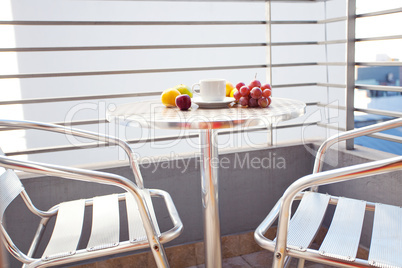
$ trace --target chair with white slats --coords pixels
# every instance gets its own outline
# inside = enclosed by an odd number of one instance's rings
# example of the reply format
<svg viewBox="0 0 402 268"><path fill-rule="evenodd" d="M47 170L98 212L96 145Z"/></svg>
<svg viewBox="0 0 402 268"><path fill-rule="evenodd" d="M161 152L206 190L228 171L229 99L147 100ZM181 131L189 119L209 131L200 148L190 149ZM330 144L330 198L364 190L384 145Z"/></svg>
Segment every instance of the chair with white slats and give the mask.
<svg viewBox="0 0 402 268"><path fill-rule="evenodd" d="M147 248L151 248L157 267L169 267L163 245L179 236L182 231L183 226L173 202L169 194L162 190L144 188L140 170L130 146L125 142L117 138L81 130L67 128L50 124L35 122L8 120L0 120L0 126L10 128L43 130L82 137L120 146L127 152L136 183L128 179L114 174L102 172L12 159L8 157L0 150L0 214L2 239L9 252L27 268L36 267L64 266L71 263ZM23 185L14 170L18 170L33 173L114 186L124 190L120 193L94 197L89 199L74 200L57 204L47 211L40 210L34 206ZM14 199L20 195L29 210L39 217L40 223L30 247L27 253L23 253L14 243L3 224L3 217L7 209ZM152 202L152 197L163 198L173 226L170 230L160 232ZM92 214L91 232L87 241L83 231L85 212ZM50 238L42 253L37 252L43 235L47 227L52 228ZM122 223L128 226L128 240L120 241L120 227ZM119 215L123 206L119 206L119 202L125 202L126 215ZM54 226L47 226L48 221L55 216ZM8 225L12 222L12 218L7 218ZM82 243L87 247L81 248Z"/></svg>
<svg viewBox="0 0 402 268"><path fill-rule="evenodd" d="M317 192L318 186L342 182L373 175L402 170L402 156L321 172L325 154L328 148L338 142L402 126L402 118L385 122L345 132L341 134L330 138L321 145L317 153L314 166L313 174L300 178L288 187L281 198L254 233L255 240L262 247L274 253L272 267L285 267L289 265L292 258L299 258L298 267L303 267L306 260L333 266L344 267L370 267L391 268L402 267L402 208L385 204L374 203L366 201L328 195ZM371 241L367 259L357 257L365 216L372 211L375 215L372 228ZM327 208L333 204L335 208L328 231L318 249L316 245L312 247L313 242L322 225L323 220L327 214ZM277 237L272 241L264 236L267 231L278 218ZM290 220L290 210L294 200L301 200L294 214Z"/></svg>

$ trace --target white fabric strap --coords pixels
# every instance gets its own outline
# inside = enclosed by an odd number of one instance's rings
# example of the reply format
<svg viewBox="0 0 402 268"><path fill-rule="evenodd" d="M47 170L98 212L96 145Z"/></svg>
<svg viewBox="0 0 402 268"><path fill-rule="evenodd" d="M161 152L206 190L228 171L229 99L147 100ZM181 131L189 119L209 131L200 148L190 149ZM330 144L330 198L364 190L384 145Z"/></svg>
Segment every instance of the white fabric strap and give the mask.
<svg viewBox="0 0 402 268"><path fill-rule="evenodd" d="M142 241L147 240L146 234L140 214L137 203L133 195L129 193L126 193L126 203L127 211L129 226L129 236L130 242ZM160 235L160 229L159 229L154 210L151 198L149 191L145 190L142 192L144 193L145 201L149 210L150 215L155 228L158 235Z"/></svg>
<svg viewBox="0 0 402 268"><path fill-rule="evenodd" d="M93 209L92 228L90 238L87 247L88 251L100 250L101 249L113 247L119 245L120 231L119 204L118 194L113 194L111 195L103 196L94 198Z"/></svg>
<svg viewBox="0 0 402 268"><path fill-rule="evenodd" d="M63 257L75 254L81 235L84 216L85 202L84 198L80 200L78 200L61 203L58 212L54 229L50 240L43 254L42 259L45 260L49 260Z"/></svg>
<svg viewBox="0 0 402 268"><path fill-rule="evenodd" d="M0 220L2 220L4 213L6 209L9 205L20 193L24 188L20 180L13 170L6 170L0 177Z"/></svg>
<svg viewBox="0 0 402 268"><path fill-rule="evenodd" d="M310 244L314 238L320 227L324 217L330 198L330 196L328 195L312 192L305 192L303 197L294 215L289 224L289 230L288 234L287 247L297 250L301 251L305 251Z"/></svg>
<svg viewBox="0 0 402 268"><path fill-rule="evenodd" d="M384 268L402 267L402 215L402 208L400 207L377 203L375 207L373 229L368 261L373 266Z"/></svg>
<svg viewBox="0 0 402 268"><path fill-rule="evenodd" d="M329 229L327 234L319 250L320 254L322 255L340 259L353 262L356 257L361 234L365 212L366 202L364 201L340 197Z"/></svg>

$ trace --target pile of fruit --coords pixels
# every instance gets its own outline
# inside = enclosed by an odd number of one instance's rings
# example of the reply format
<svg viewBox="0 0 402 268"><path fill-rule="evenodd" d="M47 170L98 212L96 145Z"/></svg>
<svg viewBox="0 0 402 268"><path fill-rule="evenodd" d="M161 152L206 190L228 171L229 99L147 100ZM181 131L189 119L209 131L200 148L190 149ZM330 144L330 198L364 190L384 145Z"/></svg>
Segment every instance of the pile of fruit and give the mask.
<svg viewBox="0 0 402 268"><path fill-rule="evenodd" d="M161 100L163 104L167 107L176 107L176 106L181 110L188 110L191 106L191 99L193 96L191 89L187 86L183 84L180 84L172 88L169 88L163 91L161 95Z"/></svg>
<svg viewBox="0 0 402 268"><path fill-rule="evenodd" d="M261 82L255 79L256 80L251 81L248 86L241 82L237 83L236 88L230 82L226 82L226 97L233 97L237 103L238 103L242 106L251 107L259 107L264 108L268 107L271 103L272 87L268 84L261 85ZM177 107L181 110L188 110L191 106L191 98L193 97L193 93L191 89L187 86L183 84L176 85L177 86L164 90L161 95L161 100L163 104L167 107Z"/></svg>
<svg viewBox="0 0 402 268"><path fill-rule="evenodd" d="M244 82L239 82L236 87L231 94L240 105L250 107L256 107L267 108L271 103L272 87L268 84L261 85L261 82L255 79L256 80L251 81L247 87Z"/></svg>

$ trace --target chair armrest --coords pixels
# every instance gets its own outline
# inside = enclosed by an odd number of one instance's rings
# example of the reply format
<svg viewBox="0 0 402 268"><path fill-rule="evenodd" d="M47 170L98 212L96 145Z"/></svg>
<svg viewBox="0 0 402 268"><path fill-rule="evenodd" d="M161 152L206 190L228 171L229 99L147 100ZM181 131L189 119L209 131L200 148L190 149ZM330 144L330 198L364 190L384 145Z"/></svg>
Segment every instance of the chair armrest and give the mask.
<svg viewBox="0 0 402 268"><path fill-rule="evenodd" d="M88 170L77 168L55 165L23 160L12 159L6 156L0 156L0 166L11 169L18 170L30 173L52 176L82 181L91 182L115 186L123 189L128 192L132 193L136 198L140 198L139 202L143 202L141 192L138 186L128 179L119 175L98 171Z"/></svg>
<svg viewBox="0 0 402 268"><path fill-rule="evenodd" d="M137 184L140 188L143 188L143 180L139 168L138 164L134 156L134 153L128 143L116 137L104 135L103 134L72 128L68 128L63 126L52 124L30 121L8 120L0 120L0 126L5 127L21 129L34 129L53 132L69 135L86 138L93 140L104 142L107 144L111 144L120 146L126 153L129 159L130 166L133 172L135 180Z"/></svg>
<svg viewBox="0 0 402 268"><path fill-rule="evenodd" d="M402 127L402 118L397 118L399 119L395 119L380 123L360 128L351 130L340 134L335 135L327 139L320 147L317 152L313 169L313 173L321 172L322 168L322 163L323 163L326 151L333 145L339 142L359 137L386 130L398 127Z"/></svg>

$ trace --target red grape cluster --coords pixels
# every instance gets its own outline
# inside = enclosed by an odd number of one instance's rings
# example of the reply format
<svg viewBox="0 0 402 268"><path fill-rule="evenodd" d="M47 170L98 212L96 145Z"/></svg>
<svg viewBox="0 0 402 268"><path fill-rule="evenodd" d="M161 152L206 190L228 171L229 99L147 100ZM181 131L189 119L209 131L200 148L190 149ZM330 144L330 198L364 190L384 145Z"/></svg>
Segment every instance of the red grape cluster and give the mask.
<svg viewBox="0 0 402 268"><path fill-rule="evenodd" d="M254 107L260 107L264 108L268 107L271 103L271 99L272 89L270 85L268 84L261 85L260 81L256 80L251 81L247 87L244 82L240 82L236 85L237 91L233 95L237 102L243 106Z"/></svg>

